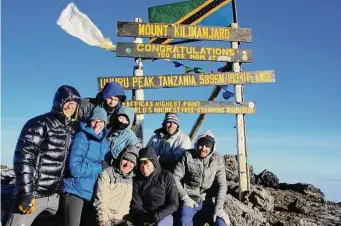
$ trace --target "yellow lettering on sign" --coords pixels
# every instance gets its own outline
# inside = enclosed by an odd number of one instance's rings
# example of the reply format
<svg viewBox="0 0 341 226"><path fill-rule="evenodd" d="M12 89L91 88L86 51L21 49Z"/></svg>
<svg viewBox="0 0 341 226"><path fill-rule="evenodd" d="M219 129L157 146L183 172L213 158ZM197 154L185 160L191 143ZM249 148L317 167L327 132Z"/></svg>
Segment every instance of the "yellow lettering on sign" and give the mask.
<svg viewBox="0 0 341 226"><path fill-rule="evenodd" d="M144 51L144 44L137 44L136 48L137 46L137 51L140 52Z"/></svg>

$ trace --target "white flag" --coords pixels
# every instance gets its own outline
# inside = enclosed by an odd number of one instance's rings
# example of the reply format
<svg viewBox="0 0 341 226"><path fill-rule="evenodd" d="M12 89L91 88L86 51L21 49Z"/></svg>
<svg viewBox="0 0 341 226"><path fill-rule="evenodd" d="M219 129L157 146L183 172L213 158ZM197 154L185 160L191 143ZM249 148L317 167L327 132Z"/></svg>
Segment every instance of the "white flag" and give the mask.
<svg viewBox="0 0 341 226"><path fill-rule="evenodd" d="M91 46L95 46L109 50L115 51L117 47L113 45L109 38L104 38L100 30L96 26L88 17L88 16L83 13L79 11L73 2L70 2L67 6L62 12L57 22L58 25L65 31L71 35L80 39L84 42Z"/></svg>

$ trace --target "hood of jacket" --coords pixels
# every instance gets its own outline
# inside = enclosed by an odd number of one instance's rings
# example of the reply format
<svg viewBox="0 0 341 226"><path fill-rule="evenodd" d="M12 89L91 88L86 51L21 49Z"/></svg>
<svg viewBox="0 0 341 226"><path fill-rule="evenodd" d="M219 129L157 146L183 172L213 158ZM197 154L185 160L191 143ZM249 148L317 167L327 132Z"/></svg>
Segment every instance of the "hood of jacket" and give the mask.
<svg viewBox="0 0 341 226"><path fill-rule="evenodd" d="M105 139L108 133L108 131L105 127L100 134L96 134L92 128L86 123L84 122L80 122L80 129L85 132L85 133L90 135L94 138L100 141L104 139L104 137Z"/></svg>
<svg viewBox="0 0 341 226"><path fill-rule="evenodd" d="M125 177L128 178L128 177L132 177L134 174L134 170L131 171L128 175L123 173L120 168L121 168L121 163L123 159L125 154L129 153L135 155L136 157L136 161L138 161L139 155L139 149L135 146L128 146L128 147L124 149L114 161L113 164L114 169L119 173ZM135 166L136 167L137 163Z"/></svg>
<svg viewBox="0 0 341 226"><path fill-rule="evenodd" d="M138 176L143 179L147 179L156 177L158 175L161 173L161 167L158 160L157 156L155 152L152 148L148 147L144 148L142 148L139 152L139 156L137 166L138 164ZM152 174L150 176L146 177L143 175L142 174L140 170L140 159L142 158L147 158L152 162L154 166L154 170Z"/></svg>
<svg viewBox="0 0 341 226"><path fill-rule="evenodd" d="M129 124L127 128L125 129L131 129L132 125L134 121L135 112L134 112L133 108L128 107L124 106L120 107L117 113L117 116L122 115L123 115L127 116L129 120Z"/></svg>
<svg viewBox="0 0 341 226"><path fill-rule="evenodd" d="M119 100L123 102L127 99L126 98L125 91L123 87L119 84L115 82L109 82L111 83L106 83L106 84L102 90L97 95L97 99L98 97L101 102L106 98L114 96L122 98Z"/></svg>
<svg viewBox="0 0 341 226"><path fill-rule="evenodd" d="M53 101L53 105L51 111L52 112L58 113L61 115L65 116L63 110L64 104L70 101L74 101L77 102L78 106L76 111L72 117L76 116L76 118L78 114L77 110L78 112L79 105L81 101L81 97L78 91L73 87L66 85L62 85L64 86L59 87L55 94Z"/></svg>
<svg viewBox="0 0 341 226"><path fill-rule="evenodd" d="M208 136L213 138L215 143L214 144L214 145L211 151L208 155L207 157L211 155L215 152L217 144L216 141L215 137L211 131L209 130L206 131L199 135L198 136L195 140L194 145L195 150L197 153L198 149L197 143L200 138Z"/></svg>

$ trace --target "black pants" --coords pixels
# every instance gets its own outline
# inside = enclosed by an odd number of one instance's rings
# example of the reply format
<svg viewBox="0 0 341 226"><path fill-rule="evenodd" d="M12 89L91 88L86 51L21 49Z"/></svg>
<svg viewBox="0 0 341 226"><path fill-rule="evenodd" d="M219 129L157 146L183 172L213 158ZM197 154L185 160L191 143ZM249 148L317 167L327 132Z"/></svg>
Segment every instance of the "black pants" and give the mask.
<svg viewBox="0 0 341 226"><path fill-rule="evenodd" d="M92 202L89 202L71 194L62 194L61 197L60 209L61 215L61 221L63 226L65 226L96 225L96 217L95 212L92 206Z"/></svg>

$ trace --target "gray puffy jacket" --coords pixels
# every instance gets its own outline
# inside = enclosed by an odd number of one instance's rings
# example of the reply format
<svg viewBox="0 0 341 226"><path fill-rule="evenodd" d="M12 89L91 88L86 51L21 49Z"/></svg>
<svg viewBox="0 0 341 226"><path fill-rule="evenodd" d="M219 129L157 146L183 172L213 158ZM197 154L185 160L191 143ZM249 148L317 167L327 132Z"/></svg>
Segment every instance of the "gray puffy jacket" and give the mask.
<svg viewBox="0 0 341 226"><path fill-rule="evenodd" d="M191 198L196 202L203 201L207 198L216 197L216 210L222 209L223 207L227 190L227 186L224 162L223 157L215 151L216 142L210 154L205 159L201 159L197 154L197 140L207 135L215 139L213 134L209 131L197 136L194 146L195 149L191 149L185 152L180 161L178 162L174 171L174 176L178 191L182 200L189 196Z"/></svg>

